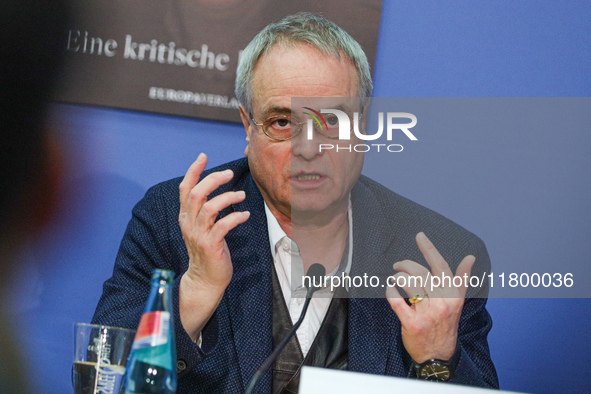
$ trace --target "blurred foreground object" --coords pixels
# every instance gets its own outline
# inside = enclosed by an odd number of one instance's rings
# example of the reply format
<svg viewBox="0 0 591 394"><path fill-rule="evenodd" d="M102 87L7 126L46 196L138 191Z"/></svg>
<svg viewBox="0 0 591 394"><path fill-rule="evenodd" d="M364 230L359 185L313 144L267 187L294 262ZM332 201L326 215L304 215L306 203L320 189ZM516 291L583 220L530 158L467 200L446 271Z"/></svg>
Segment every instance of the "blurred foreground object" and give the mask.
<svg viewBox="0 0 591 394"><path fill-rule="evenodd" d="M59 149L46 129L47 104L54 86L63 52L63 39L68 18L68 9L66 1L41 2L29 0L5 0L0 3L0 252L0 281L3 286L9 279L8 275L13 266L18 266L14 259L20 245L48 224L53 214L58 198L60 171ZM0 363L0 385L2 392L17 393L28 392L26 381L22 376L17 347L11 335L11 324L6 321L4 297L0 296L0 359L11 361Z"/></svg>

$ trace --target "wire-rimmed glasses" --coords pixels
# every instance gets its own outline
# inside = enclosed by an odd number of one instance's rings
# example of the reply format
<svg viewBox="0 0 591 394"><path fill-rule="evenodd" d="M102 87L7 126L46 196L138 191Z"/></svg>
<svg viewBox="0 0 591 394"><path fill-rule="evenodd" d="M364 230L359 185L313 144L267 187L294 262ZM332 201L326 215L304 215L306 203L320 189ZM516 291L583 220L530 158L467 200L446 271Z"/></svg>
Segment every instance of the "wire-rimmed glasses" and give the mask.
<svg viewBox="0 0 591 394"><path fill-rule="evenodd" d="M300 122L294 121L289 115L277 115L269 117L262 123L257 123L252 116L249 112L250 119L254 124L262 128L265 135L270 138L277 141L283 141L291 139L297 136L302 130L305 124L310 123L316 132L329 139L335 140L339 138L339 125L337 116L331 116L325 117L326 122L320 123L318 120L315 124L310 118L308 121Z"/></svg>

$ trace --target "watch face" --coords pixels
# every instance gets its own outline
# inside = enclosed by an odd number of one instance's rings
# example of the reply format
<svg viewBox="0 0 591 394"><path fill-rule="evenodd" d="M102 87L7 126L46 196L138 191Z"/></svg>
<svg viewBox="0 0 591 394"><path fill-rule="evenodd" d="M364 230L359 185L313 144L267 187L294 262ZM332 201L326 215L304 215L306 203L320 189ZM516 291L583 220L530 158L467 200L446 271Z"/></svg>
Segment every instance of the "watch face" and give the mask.
<svg viewBox="0 0 591 394"><path fill-rule="evenodd" d="M428 364L423 366L422 367L419 374L420 378L424 379L440 381L446 381L450 379L450 371L449 367L438 362L432 362Z"/></svg>

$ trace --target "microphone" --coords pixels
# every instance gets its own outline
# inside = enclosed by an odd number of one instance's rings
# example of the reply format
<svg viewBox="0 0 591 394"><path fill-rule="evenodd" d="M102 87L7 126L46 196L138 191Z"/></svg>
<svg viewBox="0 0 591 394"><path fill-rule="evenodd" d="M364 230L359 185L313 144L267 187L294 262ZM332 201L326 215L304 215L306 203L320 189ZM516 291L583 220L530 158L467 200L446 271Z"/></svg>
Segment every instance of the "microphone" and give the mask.
<svg viewBox="0 0 591 394"><path fill-rule="evenodd" d="M306 299L300 316L297 322L293 326L288 334L271 354L267 358L263 364L258 369L251 380L247 390L245 394L251 394L259 380L270 367L287 345L303 321L313 294L322 287L315 286L315 283L324 283L323 278L325 275L325 268L322 264L314 263L308 270L306 276L310 277L310 286L307 290Z"/></svg>

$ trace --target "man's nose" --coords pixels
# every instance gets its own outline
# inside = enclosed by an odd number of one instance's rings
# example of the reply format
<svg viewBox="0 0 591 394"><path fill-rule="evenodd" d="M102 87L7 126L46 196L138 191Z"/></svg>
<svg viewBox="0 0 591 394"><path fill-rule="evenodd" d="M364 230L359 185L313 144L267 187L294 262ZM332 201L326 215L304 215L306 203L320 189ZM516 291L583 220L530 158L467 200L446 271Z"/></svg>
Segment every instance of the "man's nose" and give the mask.
<svg viewBox="0 0 591 394"><path fill-rule="evenodd" d="M300 132L294 137L291 140L292 155L301 157L307 160L311 160L316 156L322 154L320 148L321 140L321 136L315 129L313 133L309 133L305 126L301 132Z"/></svg>

